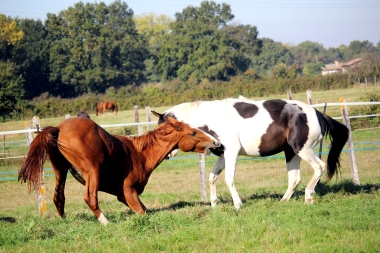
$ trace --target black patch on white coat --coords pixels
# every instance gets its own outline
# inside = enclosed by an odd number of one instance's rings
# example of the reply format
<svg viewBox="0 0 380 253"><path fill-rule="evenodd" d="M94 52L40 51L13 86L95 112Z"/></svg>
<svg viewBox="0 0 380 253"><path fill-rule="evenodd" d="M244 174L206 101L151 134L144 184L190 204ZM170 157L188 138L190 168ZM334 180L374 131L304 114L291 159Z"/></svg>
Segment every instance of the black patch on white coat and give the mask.
<svg viewBox="0 0 380 253"><path fill-rule="evenodd" d="M168 118L169 116L177 120L177 118L173 112L166 112L168 113L161 114L159 117L158 121L158 125L168 121Z"/></svg>
<svg viewBox="0 0 380 253"><path fill-rule="evenodd" d="M254 117L257 112L258 112L258 108L256 105L244 102L238 102L233 105L233 106L237 111L241 117L245 119Z"/></svg>
<svg viewBox="0 0 380 253"><path fill-rule="evenodd" d="M273 120L273 122L268 128L266 133L262 136L259 151L261 156L269 156L287 150L286 155L286 161L289 162L293 158L295 154L299 152L307 141L309 130L307 123L307 117L302 108L294 104L289 104L283 100L268 100L263 103L263 107L269 112L270 116ZM292 155L291 149L295 152Z"/></svg>

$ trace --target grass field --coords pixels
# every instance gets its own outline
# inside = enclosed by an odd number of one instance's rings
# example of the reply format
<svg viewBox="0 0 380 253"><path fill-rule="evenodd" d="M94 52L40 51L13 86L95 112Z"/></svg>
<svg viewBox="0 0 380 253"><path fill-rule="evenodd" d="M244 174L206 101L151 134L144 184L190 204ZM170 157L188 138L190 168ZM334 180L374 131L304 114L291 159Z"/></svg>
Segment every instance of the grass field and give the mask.
<svg viewBox="0 0 380 253"><path fill-rule="evenodd" d="M48 212L41 217L37 212L35 194L27 194L27 185L12 181L0 181L0 252L379 252L380 244L380 157L379 153L380 129L353 131L353 136L361 184L360 186L352 184L349 158L347 152L342 153L341 174L326 185L317 187L315 197L316 203L312 205L304 204L304 189L312 175L312 168L305 163L301 163L302 181L293 197L287 202L279 201L287 189L287 176L284 159L281 155L265 159L255 159L242 157L238 160L235 184L244 204L240 210L235 210L230 194L224 183L224 171L217 183L219 202L217 208L211 208L209 204L200 201L199 175L196 155L192 153L180 153L181 157L163 162L153 173L141 199L149 210L147 215L139 216L133 213L113 196L103 193L99 194L100 206L111 223L105 227L99 223L83 200L84 187L69 176L66 186L66 219L60 219L51 200L55 183L53 177L46 177ZM128 119L128 112L121 112L117 118L111 115L95 118L100 124L120 123L118 117L122 116ZM18 170L20 161L1 161L0 171ZM207 172L211 171L215 157L210 156L206 158ZM293 93L293 99L306 100L299 98ZM324 140L325 152L328 143ZM161 112L162 108L151 108ZM146 117L140 115L140 122ZM45 168L51 167L47 161ZM54 123L54 119L45 121Z"/></svg>

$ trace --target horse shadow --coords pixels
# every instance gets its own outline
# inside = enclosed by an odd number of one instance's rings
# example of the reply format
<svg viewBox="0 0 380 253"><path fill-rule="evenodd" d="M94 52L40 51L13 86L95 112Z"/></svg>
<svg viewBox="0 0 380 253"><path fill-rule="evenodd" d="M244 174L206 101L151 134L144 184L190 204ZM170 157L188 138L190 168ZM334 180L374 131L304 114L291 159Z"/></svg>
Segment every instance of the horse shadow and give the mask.
<svg viewBox="0 0 380 253"><path fill-rule="evenodd" d="M347 180L334 184L320 183L316 186L315 190L317 195L322 197L328 194L335 194L341 192L348 193L354 195L365 193L366 194L370 194L380 189L380 184L371 184L357 185L352 182L348 180ZM159 213L165 211L175 211L183 209L188 207L205 206L210 207L210 202L208 201L205 202L201 201L179 201L163 207L157 208L148 208L146 211L147 215ZM259 194L255 193L245 198L242 198L243 203L253 200L272 199L270 200L280 201L283 195L282 193L265 192ZM107 214L107 218L112 222L116 223L120 221L126 220L130 217L136 215L131 209L127 208L128 209L124 211ZM227 196L218 196L218 204L229 204L233 203L231 197L226 195ZM94 218L92 214L77 214L77 218L84 219L90 221L97 222L96 218ZM304 190L296 190L294 193L292 198L304 198ZM231 208L234 206L232 204Z"/></svg>
<svg viewBox="0 0 380 253"><path fill-rule="evenodd" d="M344 192L349 194L356 195L362 193L371 194L371 193L380 189L380 184L370 184L358 185L349 180L344 180L344 181L334 184L325 183L319 182L315 188L315 191L317 195L322 197L330 193L335 194L339 192ZM271 193L267 192L267 193L258 194L254 194L247 198L241 200L247 200L268 199L281 200L284 194L275 193ZM304 190L296 190L291 198L304 198Z"/></svg>
<svg viewBox="0 0 380 253"><path fill-rule="evenodd" d="M2 222L15 223L17 221L16 218L12 217L0 217L0 222Z"/></svg>

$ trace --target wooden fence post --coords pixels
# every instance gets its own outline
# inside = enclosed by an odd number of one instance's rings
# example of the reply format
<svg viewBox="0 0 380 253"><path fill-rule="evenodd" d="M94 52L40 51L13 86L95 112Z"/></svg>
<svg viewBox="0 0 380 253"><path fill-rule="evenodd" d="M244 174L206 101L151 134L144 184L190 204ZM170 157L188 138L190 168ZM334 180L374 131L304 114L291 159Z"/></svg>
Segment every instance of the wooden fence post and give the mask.
<svg viewBox="0 0 380 253"><path fill-rule="evenodd" d="M307 90L307 100L309 105L312 105L312 91L311 90Z"/></svg>
<svg viewBox="0 0 380 253"><path fill-rule="evenodd" d="M347 143L349 154L351 168L352 180L354 184L359 185L360 185L360 182L358 170L356 158L354 151L354 147L352 137L349 115L348 113L347 106L343 105L341 107L341 111L344 124L345 124L349 131L349 137ZM339 101L340 103L344 103L346 102L344 98L340 98Z"/></svg>
<svg viewBox="0 0 380 253"><path fill-rule="evenodd" d="M287 93L288 100L292 100L292 94L291 90L288 90Z"/></svg>
<svg viewBox="0 0 380 253"><path fill-rule="evenodd" d="M139 118L138 107L136 104L134 107L134 115L135 123L139 123ZM142 130L142 126L140 125L138 125L138 134L141 135L142 135L143 131Z"/></svg>
<svg viewBox="0 0 380 253"><path fill-rule="evenodd" d="M150 106L147 106L145 107L146 111L146 118L147 122L151 122L151 111ZM151 132L152 128L151 124L148 124L147 126L149 132L150 130Z"/></svg>
<svg viewBox="0 0 380 253"><path fill-rule="evenodd" d="M202 202L206 202L207 200L207 195L206 182L206 178L205 161L204 154L202 153L198 153L198 161L200 177L200 197Z"/></svg>
<svg viewBox="0 0 380 253"><path fill-rule="evenodd" d="M3 153L2 151L4 158L5 156L5 138L6 140L5 135L4 133L3 138L3 142L2 147Z"/></svg>

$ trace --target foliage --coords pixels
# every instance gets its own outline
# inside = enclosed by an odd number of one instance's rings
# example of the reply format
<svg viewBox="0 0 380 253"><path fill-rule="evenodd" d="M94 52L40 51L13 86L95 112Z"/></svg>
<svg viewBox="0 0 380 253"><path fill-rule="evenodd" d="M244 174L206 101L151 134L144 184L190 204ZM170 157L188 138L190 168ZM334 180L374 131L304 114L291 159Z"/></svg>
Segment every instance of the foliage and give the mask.
<svg viewBox="0 0 380 253"><path fill-rule="evenodd" d="M20 30L16 23L16 21L6 17L5 15L1 14L0 15L0 42L5 42L9 45L14 45L23 38L24 34L25 33L21 30Z"/></svg>
<svg viewBox="0 0 380 253"><path fill-rule="evenodd" d="M322 67L325 65L321 62L317 62L319 63L309 63L305 64L302 73L305 75L312 76L316 76L321 74Z"/></svg>
<svg viewBox="0 0 380 253"><path fill-rule="evenodd" d="M17 72L17 67L14 63L10 62L6 62L0 61L0 118L1 120L12 118L12 115L16 115L21 104L23 96L23 83L24 81L21 75Z"/></svg>
<svg viewBox="0 0 380 253"><path fill-rule="evenodd" d="M146 79L143 77L144 61L148 54L147 41L137 33L133 19L133 12L126 4L116 0L107 7L103 2L96 4L79 2L72 7L59 13L59 15L49 14L46 24L49 34L53 40L50 49L50 81L58 84L58 90L53 93L65 96L75 96L89 92L104 92L108 86L120 87L129 84L139 84Z"/></svg>
<svg viewBox="0 0 380 253"><path fill-rule="evenodd" d="M240 27L226 29L227 22L231 21L234 17L231 12L230 6L224 3L221 5L214 2L203 1L199 7L190 6L186 8L180 13L176 13L176 19L171 25L171 33L166 36L162 42L158 55L157 71L161 74L162 79L169 80L177 77L184 81L190 79L199 81L205 78L213 80L227 80L232 76L234 76L247 70L250 62L248 58L244 55L244 51L247 49L246 45L242 42L240 34L244 34L243 38L247 38L247 44L256 44L257 33L256 28L248 26Z"/></svg>
<svg viewBox="0 0 380 253"><path fill-rule="evenodd" d="M268 38L263 38L262 41L262 48L260 54L256 56L251 57L251 64L252 68L256 70L260 74L265 74L271 72L274 67L282 62L288 66L293 63L293 57L288 49L279 42L276 42Z"/></svg>
<svg viewBox="0 0 380 253"><path fill-rule="evenodd" d="M380 117L378 116L372 116L374 117L354 118L350 120L352 130L364 128L377 127L380 125ZM367 106L358 106L351 108L349 113L353 115L371 115L380 114L380 105L371 105ZM369 102L379 102L380 100L380 92L375 92L373 93L369 93L364 96L360 99L360 101Z"/></svg>

